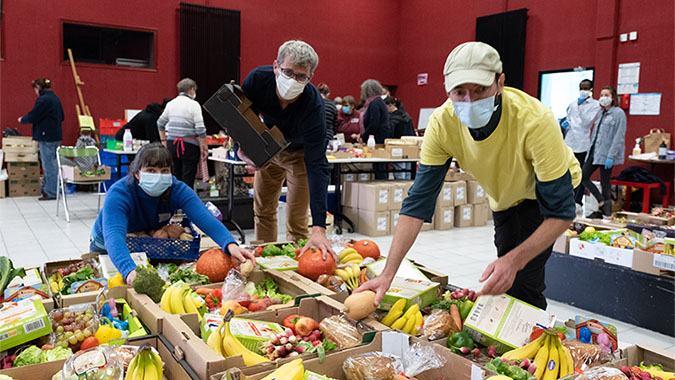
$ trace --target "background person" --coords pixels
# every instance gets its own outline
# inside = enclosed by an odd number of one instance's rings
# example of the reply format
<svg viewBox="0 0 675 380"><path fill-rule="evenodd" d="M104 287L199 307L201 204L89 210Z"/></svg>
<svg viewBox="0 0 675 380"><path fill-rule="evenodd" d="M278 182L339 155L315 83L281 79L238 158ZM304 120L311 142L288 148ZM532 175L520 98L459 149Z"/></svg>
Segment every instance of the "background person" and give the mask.
<svg viewBox="0 0 675 380"><path fill-rule="evenodd" d="M392 135L391 137L395 139L399 139L403 136L414 136L415 134L414 128L411 117L406 112L399 109L396 105L396 101L392 96L388 95L384 100L389 112L391 125ZM397 170L410 169L411 163L391 163L392 167ZM406 172L394 172L394 178L397 179L410 180L410 173Z"/></svg>
<svg viewBox="0 0 675 380"><path fill-rule="evenodd" d="M325 232L327 189L330 173L330 166L326 158L326 121L323 101L317 89L309 82L318 65L319 57L310 45L302 41L290 40L280 46L276 59L271 66L260 66L249 73L242 85L243 92L252 103L252 110L262 115L264 123L269 127L277 126L291 145L273 158L263 167L256 170L254 178L254 211L256 239L268 242L277 241L277 217L278 201L284 180L288 186L287 201L287 239L296 241L307 236L308 228L308 206L312 216L312 233L302 252L310 247L316 247L326 254L334 254ZM256 167L240 149L237 154L251 166Z"/></svg>
<svg viewBox="0 0 675 380"><path fill-rule="evenodd" d="M593 82L589 79L584 79L579 84L579 97L567 107L567 116L566 118L568 125L567 133L565 137L565 142L573 151L582 168L590 145L591 127L601 113L601 109L597 100L592 98ZM575 190L575 200L578 209L581 206L585 189L583 186L578 186Z"/></svg>
<svg viewBox="0 0 675 380"><path fill-rule="evenodd" d="M487 192L494 218L495 240L499 258L488 265L479 281L488 281L479 293L496 295L505 293L543 309L547 306L543 292L545 288L545 265L551 253L553 243L568 227L575 216L573 189L580 179L580 169L571 149L565 145L559 126L551 111L536 99L517 89L504 87L505 78L498 52L489 45L481 42L468 42L458 46L450 53L444 67L445 87L449 99L432 113L425 133L419 168L413 185L404 201L385 267L381 275L363 284L358 291L369 289L376 291L377 304L387 290L403 258L414 242L424 221L431 221L436 201L452 158L456 158L462 169L473 175Z"/></svg>
<svg viewBox="0 0 675 380"><path fill-rule="evenodd" d="M602 108L600 119L592 132L590 147L583 166L583 176L582 180L583 186L591 192L598 202L599 212L594 212L591 217L611 216L612 210L610 191L611 172L614 165L624 164L626 123L626 117L624 112L619 106L618 96L615 89L609 85L602 89L598 103ZM595 170L600 170L601 193L590 179Z"/></svg>
<svg viewBox="0 0 675 380"><path fill-rule="evenodd" d="M32 139L38 142L40 160L44 175L41 187L41 197L37 200L51 200L56 198L58 171L56 155L56 150L60 145L62 138L62 123L64 119L64 114L61 101L52 90L50 80L46 78L39 78L32 81L32 87L35 93L38 97L33 108L27 115L18 118L18 122L22 124L32 124Z"/></svg>
<svg viewBox="0 0 675 380"><path fill-rule="evenodd" d="M335 134L337 129L338 122L337 118L338 112L336 104L329 98L330 92L329 86L324 83L320 83L317 87L323 100L324 104L324 109L326 118L326 122L327 140L331 140Z"/></svg>
<svg viewBox="0 0 675 380"><path fill-rule="evenodd" d="M160 142L159 132L158 130L157 121L164 110L167 103L172 100L166 97L161 104L153 102L147 105L145 109L137 114L115 134L115 139L118 141L123 141L123 136L126 129L130 129L133 138L139 140L146 140L152 142Z"/></svg>
<svg viewBox="0 0 675 380"><path fill-rule="evenodd" d="M227 228L211 214L193 190L171 175L172 155L161 143L151 143L142 147L131 164L126 179L118 181L108 190L103 208L99 213L92 229L90 240L90 248L92 252L107 253L117 269L126 280L127 284L133 284L136 275L135 271L136 265L130 255L126 242L126 233L156 230L167 224L171 218L180 208L191 221L218 244L226 254L241 262L254 258L251 252L239 247Z"/></svg>
<svg viewBox="0 0 675 380"><path fill-rule="evenodd" d="M192 189L194 185L197 168L201 160L208 158L208 147L206 141L206 128L204 124L202 112L200 104L195 100L196 96L197 85L195 81L189 78L183 78L177 85L179 95L167 103L163 112L157 121L157 125L162 143L172 153L174 175Z"/></svg>
<svg viewBox="0 0 675 380"><path fill-rule="evenodd" d="M364 131L361 136L362 141L367 143L370 135L374 135L376 144L383 144L385 139L391 137L391 128L388 109L381 96L382 92L382 86L377 80L369 79L362 83L361 88L361 99L365 100L363 116ZM375 179L387 179L388 175L387 167L387 163L374 163L373 168L375 172Z"/></svg>
<svg viewBox="0 0 675 380"><path fill-rule="evenodd" d="M338 111L338 126L337 133L343 133L345 137L345 142L352 143L361 142L361 136L364 132L362 113L356 109L357 105L354 96L348 95L343 98L343 104Z"/></svg>

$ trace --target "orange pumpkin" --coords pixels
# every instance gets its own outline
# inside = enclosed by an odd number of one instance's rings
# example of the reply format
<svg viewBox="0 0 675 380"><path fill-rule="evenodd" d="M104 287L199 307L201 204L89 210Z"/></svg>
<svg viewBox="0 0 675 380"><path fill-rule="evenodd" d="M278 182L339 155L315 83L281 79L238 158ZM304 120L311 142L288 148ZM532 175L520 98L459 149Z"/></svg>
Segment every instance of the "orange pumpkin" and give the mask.
<svg viewBox="0 0 675 380"><path fill-rule="evenodd" d="M336 268L336 264L332 256L328 253L326 260L323 261L322 252L313 248L310 248L301 255L298 259L298 273L315 281L316 281L321 274L332 275Z"/></svg>
<svg viewBox="0 0 675 380"><path fill-rule="evenodd" d="M380 252L379 248L376 243L370 240L364 239L357 242L353 244L353 248L364 258L371 257L376 260L380 258Z"/></svg>
<svg viewBox="0 0 675 380"><path fill-rule="evenodd" d="M196 272L202 275L208 276L211 283L220 282L224 280L230 270L235 267L235 261L230 256L225 254L222 249L212 248L203 253L198 260L195 269Z"/></svg>

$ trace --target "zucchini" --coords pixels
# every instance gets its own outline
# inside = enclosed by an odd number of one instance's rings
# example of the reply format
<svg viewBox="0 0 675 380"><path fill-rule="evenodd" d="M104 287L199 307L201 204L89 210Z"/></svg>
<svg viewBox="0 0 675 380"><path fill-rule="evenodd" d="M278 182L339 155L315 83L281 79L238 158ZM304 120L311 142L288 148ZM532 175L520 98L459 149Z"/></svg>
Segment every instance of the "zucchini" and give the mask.
<svg viewBox="0 0 675 380"><path fill-rule="evenodd" d="M0 256L0 297L4 296L4 291L7 286L11 281L11 280L17 276L20 276L22 279L26 274L24 268L14 268L12 261L6 256Z"/></svg>

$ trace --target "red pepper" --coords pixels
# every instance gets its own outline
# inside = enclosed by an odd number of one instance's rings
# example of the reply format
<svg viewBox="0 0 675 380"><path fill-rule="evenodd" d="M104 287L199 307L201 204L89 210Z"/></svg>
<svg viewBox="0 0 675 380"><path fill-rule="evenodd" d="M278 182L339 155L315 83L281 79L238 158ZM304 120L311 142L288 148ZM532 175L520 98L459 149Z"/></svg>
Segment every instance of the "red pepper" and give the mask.
<svg viewBox="0 0 675 380"><path fill-rule="evenodd" d="M537 339L543 334L545 330L541 328L537 327L535 327L532 332L529 338L531 342Z"/></svg>
<svg viewBox="0 0 675 380"><path fill-rule="evenodd" d="M254 250L254 256L259 257L263 256L262 255L263 247L259 246L256 246Z"/></svg>
<svg viewBox="0 0 675 380"><path fill-rule="evenodd" d="M295 325L300 319L305 317L295 314L294 314L287 317L283 320L283 326L292 330L294 334L296 333L295 326Z"/></svg>

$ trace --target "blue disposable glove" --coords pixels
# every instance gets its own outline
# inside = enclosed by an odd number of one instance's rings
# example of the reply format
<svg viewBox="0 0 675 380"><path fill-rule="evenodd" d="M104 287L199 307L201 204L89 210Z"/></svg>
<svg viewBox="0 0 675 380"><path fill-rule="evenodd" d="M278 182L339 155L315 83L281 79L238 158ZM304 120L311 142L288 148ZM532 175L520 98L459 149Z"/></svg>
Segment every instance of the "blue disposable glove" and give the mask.
<svg viewBox="0 0 675 380"><path fill-rule="evenodd" d="M613 159L609 158L607 158L604 166L606 170L607 169L611 169L613 165Z"/></svg>
<svg viewBox="0 0 675 380"><path fill-rule="evenodd" d="M565 128L563 129L568 129L569 127L569 122L566 120L561 123L561 127Z"/></svg>
<svg viewBox="0 0 675 380"><path fill-rule="evenodd" d="M577 100L578 105L580 105L585 101L587 97L585 96L580 96Z"/></svg>

